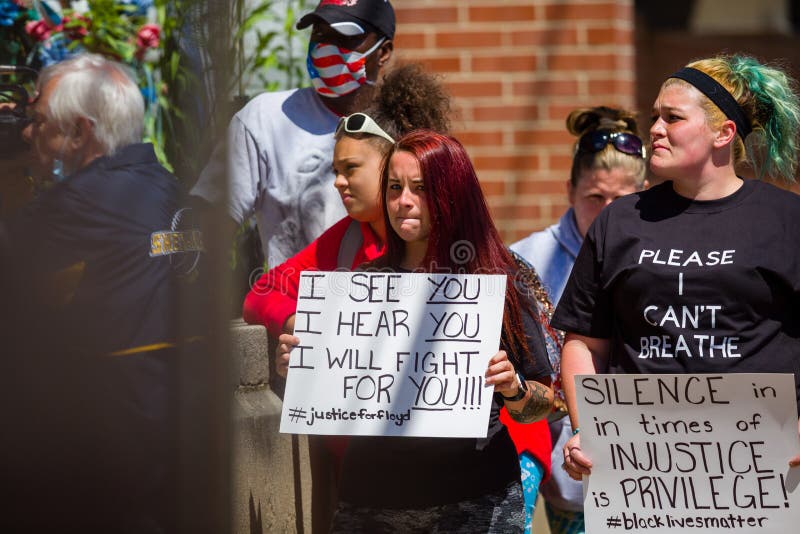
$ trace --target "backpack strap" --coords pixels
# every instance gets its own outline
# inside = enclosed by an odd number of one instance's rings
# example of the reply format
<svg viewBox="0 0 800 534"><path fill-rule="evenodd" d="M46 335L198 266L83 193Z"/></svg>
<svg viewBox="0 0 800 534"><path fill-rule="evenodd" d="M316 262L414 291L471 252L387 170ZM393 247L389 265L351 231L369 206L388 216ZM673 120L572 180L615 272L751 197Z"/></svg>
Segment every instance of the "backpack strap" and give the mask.
<svg viewBox="0 0 800 534"><path fill-rule="evenodd" d="M351 270L357 254L363 243L363 236L359 222L353 219L346 230L340 243L337 261L337 269L347 270Z"/></svg>

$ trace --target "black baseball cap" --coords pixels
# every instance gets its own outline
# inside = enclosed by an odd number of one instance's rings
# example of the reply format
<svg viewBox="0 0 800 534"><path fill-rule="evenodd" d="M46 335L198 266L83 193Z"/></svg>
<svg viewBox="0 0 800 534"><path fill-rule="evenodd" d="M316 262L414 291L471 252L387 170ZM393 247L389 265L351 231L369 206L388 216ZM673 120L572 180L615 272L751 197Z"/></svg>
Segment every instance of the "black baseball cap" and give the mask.
<svg viewBox="0 0 800 534"><path fill-rule="evenodd" d="M393 8L388 0L321 0L314 11L303 16L296 25L297 29L303 29L320 20L328 24L336 31L344 35L360 35L373 30L392 40L395 32L395 16Z"/></svg>

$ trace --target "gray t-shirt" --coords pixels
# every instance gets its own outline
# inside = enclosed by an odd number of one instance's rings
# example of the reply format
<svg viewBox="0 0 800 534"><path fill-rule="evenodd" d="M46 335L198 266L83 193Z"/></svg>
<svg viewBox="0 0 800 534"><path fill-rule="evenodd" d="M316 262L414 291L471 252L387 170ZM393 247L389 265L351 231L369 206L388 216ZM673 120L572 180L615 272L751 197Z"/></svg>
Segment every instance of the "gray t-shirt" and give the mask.
<svg viewBox="0 0 800 534"><path fill-rule="evenodd" d="M269 266L276 266L298 252L347 214L333 185L332 159L334 143L333 135L339 118L326 107L311 87L258 95L232 118L228 130L229 214L239 223L255 214L265 256ZM219 146L190 193L214 203L222 200L222 181L225 175L224 146Z"/></svg>

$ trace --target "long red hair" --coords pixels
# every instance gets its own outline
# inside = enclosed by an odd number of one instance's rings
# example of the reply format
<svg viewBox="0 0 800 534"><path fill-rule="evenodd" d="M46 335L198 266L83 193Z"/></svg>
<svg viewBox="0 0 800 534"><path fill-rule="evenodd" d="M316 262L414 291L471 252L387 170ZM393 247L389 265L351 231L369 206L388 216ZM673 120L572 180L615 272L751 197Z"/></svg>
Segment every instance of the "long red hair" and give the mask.
<svg viewBox="0 0 800 534"><path fill-rule="evenodd" d="M508 277L503 322L503 340L511 358L531 358L521 319L520 300L514 287L514 277L517 272L517 267L495 227L473 166L462 144L455 138L429 130L415 130L402 137L384 158L381 179L381 197L384 204L388 189L389 161L396 152L403 151L413 155L420 167L431 224L426 253L421 269L427 272L478 274L504 274ZM395 268L400 265L405 252L405 243L392 228L387 211L383 209L387 233L385 253L376 264ZM526 310L536 320L537 314L532 310Z"/></svg>

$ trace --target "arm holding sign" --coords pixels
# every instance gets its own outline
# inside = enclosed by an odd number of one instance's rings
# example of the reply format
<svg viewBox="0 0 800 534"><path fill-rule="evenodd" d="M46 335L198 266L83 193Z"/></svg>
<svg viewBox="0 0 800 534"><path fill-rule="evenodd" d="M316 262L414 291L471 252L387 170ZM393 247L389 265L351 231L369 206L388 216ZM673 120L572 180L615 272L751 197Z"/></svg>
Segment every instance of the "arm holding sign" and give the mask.
<svg viewBox="0 0 800 534"><path fill-rule="evenodd" d="M585 374L594 374L600 371L605 371L607 367L609 351L609 340L600 338L594 338L567 332L562 352L562 382L568 407L571 424L574 429L579 428L575 382L575 376ZM591 474L592 461L582 453L580 445L580 435L576 429L574 435L567 442L564 447L564 469L570 477L576 480L581 480L582 476Z"/></svg>
<svg viewBox="0 0 800 534"><path fill-rule="evenodd" d="M495 384L494 392L502 394L508 414L516 421L522 423L531 423L541 420L551 413L555 397L552 389L545 384L539 382L524 380L509 360L506 352L501 349L489 362L489 366L486 373L486 384Z"/></svg>
<svg viewBox="0 0 800 534"><path fill-rule="evenodd" d="M495 392L500 394L509 416L514 422L525 424L542 420L552 413L556 396L550 385L552 369L547 353L547 348L539 318L536 314L537 304L529 290L522 291L518 286L512 286L517 300L515 306L520 309L519 316L526 345L522 347L515 344L508 335L504 337L500 345L507 350L501 350L490 360L486 375L486 384L495 384ZM511 352L514 363L509 359L507 349L517 346Z"/></svg>

